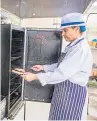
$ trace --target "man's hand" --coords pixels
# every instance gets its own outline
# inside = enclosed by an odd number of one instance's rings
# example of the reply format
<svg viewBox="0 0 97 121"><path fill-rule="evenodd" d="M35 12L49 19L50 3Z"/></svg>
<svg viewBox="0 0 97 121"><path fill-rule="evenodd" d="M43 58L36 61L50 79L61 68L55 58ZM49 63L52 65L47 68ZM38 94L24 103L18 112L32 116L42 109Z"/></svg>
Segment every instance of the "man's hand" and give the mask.
<svg viewBox="0 0 97 121"><path fill-rule="evenodd" d="M16 71L23 72L24 74L25 70L23 69L17 68L13 69Z"/></svg>
<svg viewBox="0 0 97 121"><path fill-rule="evenodd" d="M25 71L24 69L16 68L13 70L11 71L16 74L22 75L26 72Z"/></svg>
<svg viewBox="0 0 97 121"><path fill-rule="evenodd" d="M26 70L17 68L14 70L12 70L12 72L18 74L19 75L27 81L29 82L34 80L38 80L37 76L35 76L37 75L29 72L25 72L25 71Z"/></svg>
<svg viewBox="0 0 97 121"><path fill-rule="evenodd" d="M27 81L30 82L34 80L38 80L37 76L35 76L37 75L29 72L25 72L23 75L19 75Z"/></svg>
<svg viewBox="0 0 97 121"><path fill-rule="evenodd" d="M35 71L40 71L44 70L43 65L36 65L31 68L31 69Z"/></svg>

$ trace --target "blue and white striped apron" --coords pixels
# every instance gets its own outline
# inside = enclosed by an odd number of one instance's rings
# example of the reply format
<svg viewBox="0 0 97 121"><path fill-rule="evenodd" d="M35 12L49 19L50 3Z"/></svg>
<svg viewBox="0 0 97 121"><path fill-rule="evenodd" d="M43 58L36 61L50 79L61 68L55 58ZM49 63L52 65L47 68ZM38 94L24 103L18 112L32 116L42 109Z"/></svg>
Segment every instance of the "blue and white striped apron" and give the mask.
<svg viewBox="0 0 97 121"><path fill-rule="evenodd" d="M87 87L85 86L81 86L73 83L68 80L62 82L61 83L55 84L53 96L51 103L51 106L49 116L49 120L81 120L82 113L86 97L87 91ZM60 63L63 59L66 54L66 52L64 56L64 54L61 56L59 60L59 65ZM83 39L79 40L79 43L81 40Z"/></svg>
<svg viewBox="0 0 97 121"><path fill-rule="evenodd" d="M85 87L80 86L71 82L68 80L66 81L65 81L55 85L53 96L51 104L51 107L49 116L49 120L81 120L82 113L86 97L87 92L87 88Z"/></svg>

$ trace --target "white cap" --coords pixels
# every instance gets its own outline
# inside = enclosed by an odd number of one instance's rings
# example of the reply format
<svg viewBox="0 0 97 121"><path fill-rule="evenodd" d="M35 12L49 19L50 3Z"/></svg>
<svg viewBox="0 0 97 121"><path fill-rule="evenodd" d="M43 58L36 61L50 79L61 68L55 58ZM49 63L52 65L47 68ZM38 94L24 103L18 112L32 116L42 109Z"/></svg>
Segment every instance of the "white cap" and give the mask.
<svg viewBox="0 0 97 121"><path fill-rule="evenodd" d="M75 26L86 26L86 22L85 22L83 14L79 13L70 13L62 17L61 24L60 30L61 28L61 30L68 27Z"/></svg>

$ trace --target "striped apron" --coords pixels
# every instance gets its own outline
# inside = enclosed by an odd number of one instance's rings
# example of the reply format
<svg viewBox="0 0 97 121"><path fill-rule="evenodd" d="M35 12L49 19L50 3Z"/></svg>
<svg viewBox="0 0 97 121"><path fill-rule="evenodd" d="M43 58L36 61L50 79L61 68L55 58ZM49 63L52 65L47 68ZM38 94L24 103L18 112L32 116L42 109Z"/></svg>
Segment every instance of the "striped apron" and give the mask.
<svg viewBox="0 0 97 121"><path fill-rule="evenodd" d="M85 86L83 87L74 83L73 83L68 80L62 82L61 83L55 84L53 96L52 98L50 111L49 116L49 120L81 120L82 113L86 98L87 92L87 87ZM65 53L60 57L58 65L59 63L60 65L60 61L61 63L64 57L65 57L66 53Z"/></svg>

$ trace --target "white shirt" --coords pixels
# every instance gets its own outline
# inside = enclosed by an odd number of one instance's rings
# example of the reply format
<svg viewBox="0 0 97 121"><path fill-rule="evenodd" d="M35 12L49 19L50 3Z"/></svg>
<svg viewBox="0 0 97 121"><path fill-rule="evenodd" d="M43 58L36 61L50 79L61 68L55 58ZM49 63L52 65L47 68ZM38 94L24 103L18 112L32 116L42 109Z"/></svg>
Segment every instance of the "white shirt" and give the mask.
<svg viewBox="0 0 97 121"><path fill-rule="evenodd" d="M74 41L68 46L65 49L64 53L66 53L66 55L63 60L59 65L57 68L57 63L55 64L50 65L46 65L45 64L44 69L46 73L41 73L37 74L37 76L42 85L43 86L47 84L56 84L67 80L71 81L71 82L79 85L84 86L87 84L89 77L91 73L92 65L93 61L91 51L89 46L86 40L84 38L82 41L78 41L84 37L82 35L81 37Z"/></svg>

